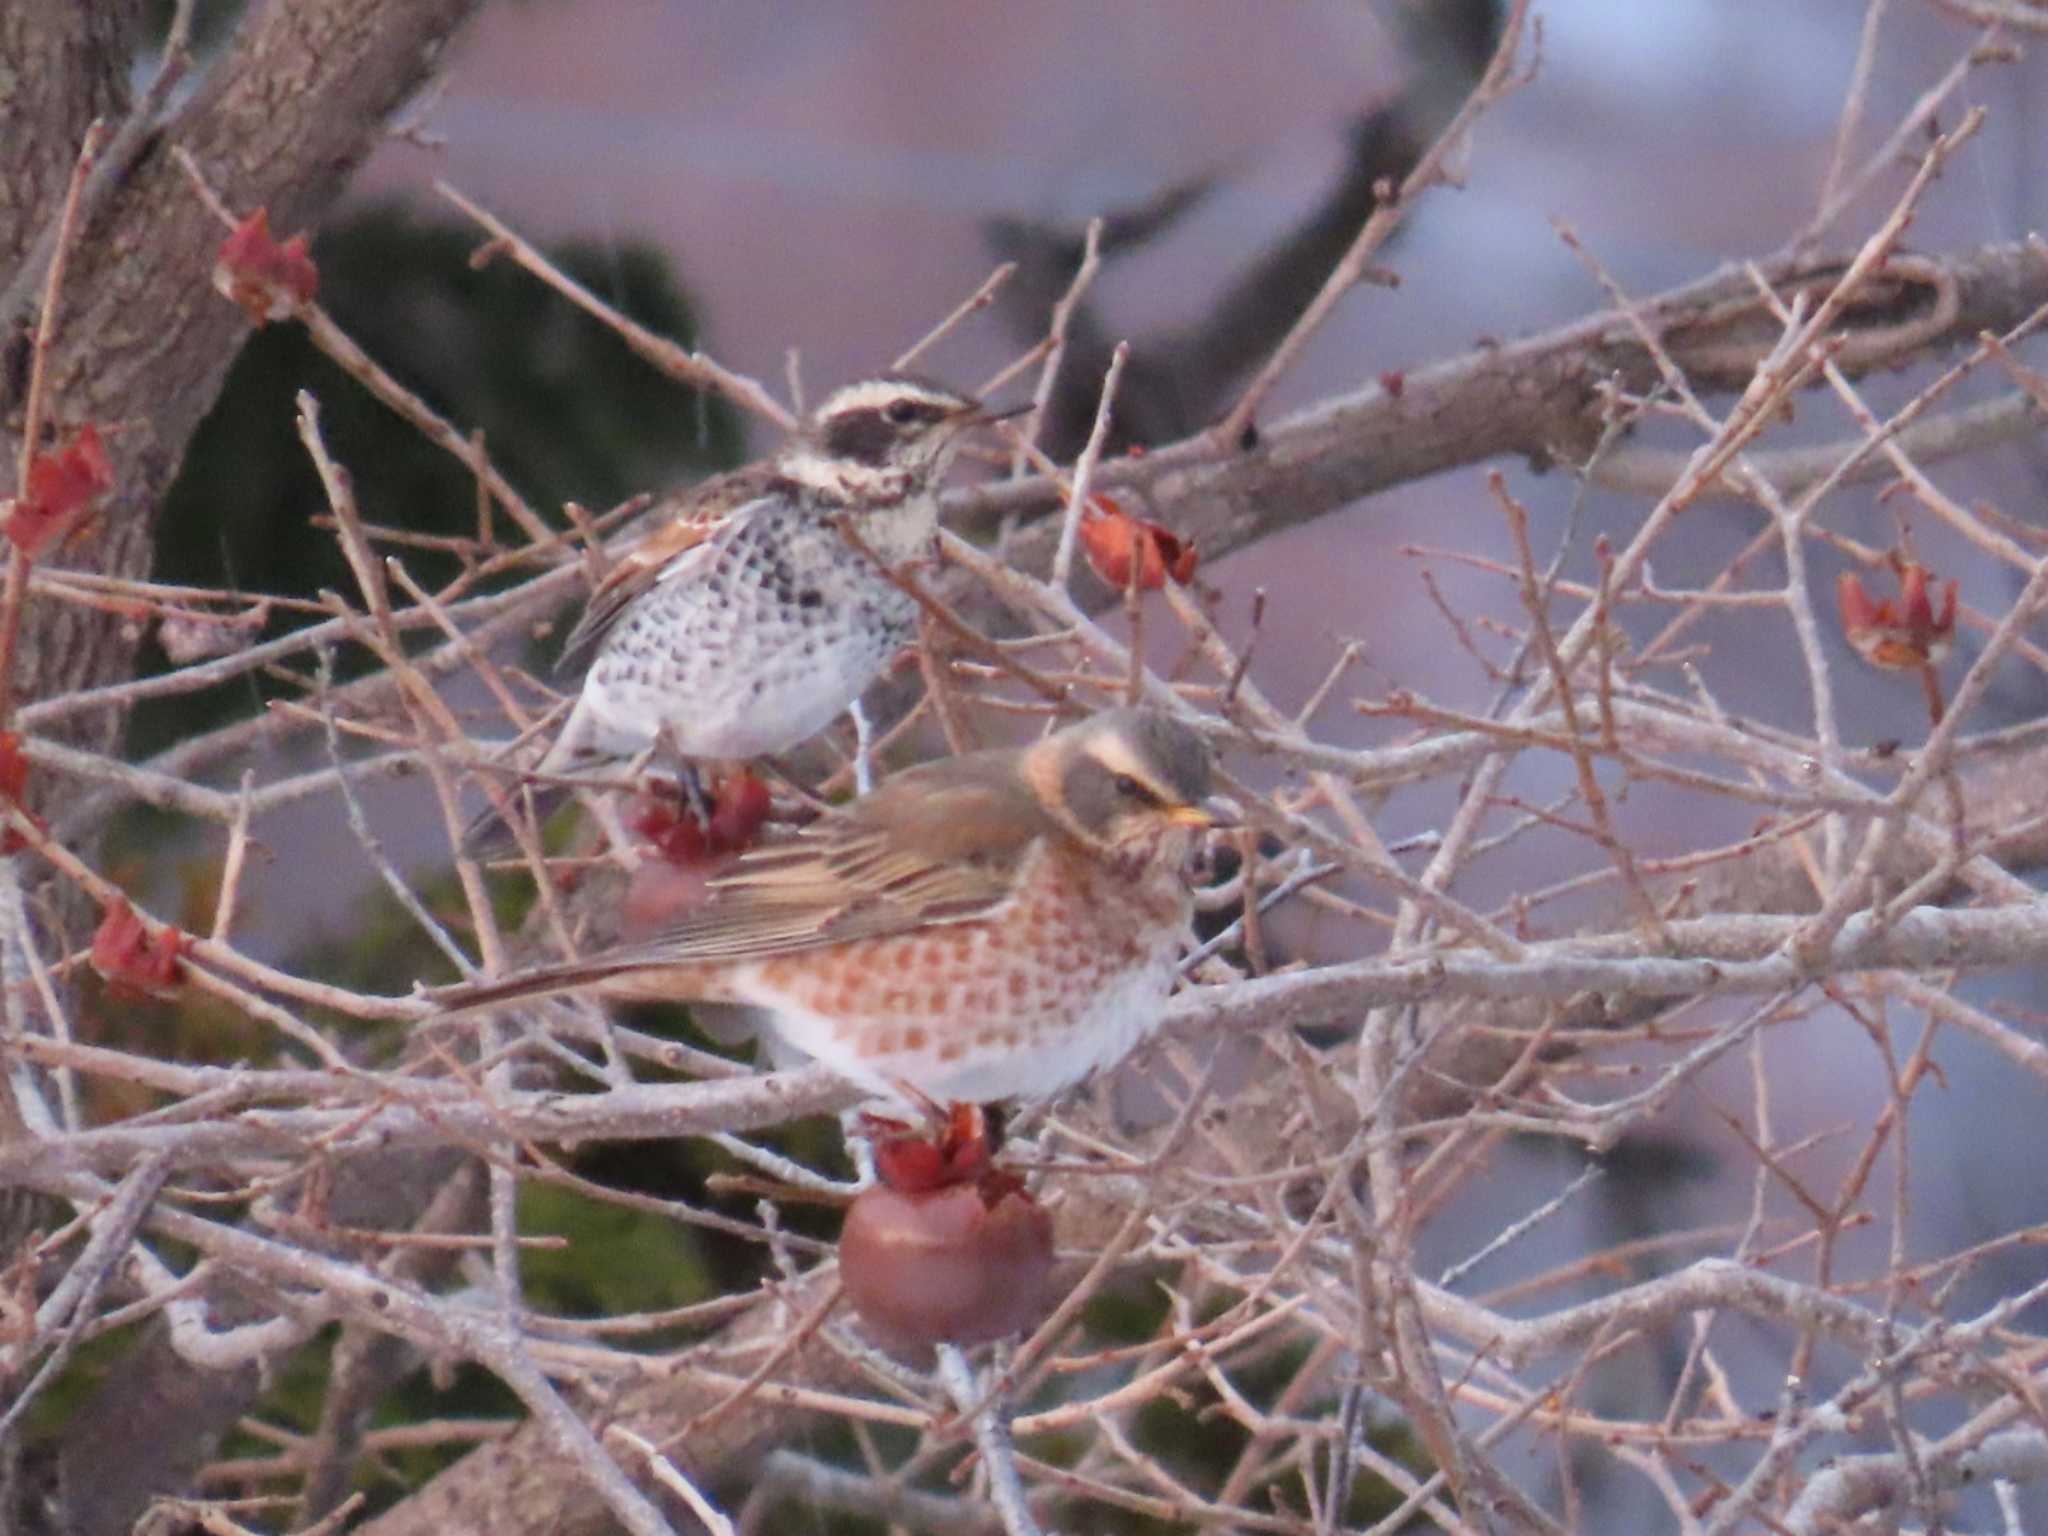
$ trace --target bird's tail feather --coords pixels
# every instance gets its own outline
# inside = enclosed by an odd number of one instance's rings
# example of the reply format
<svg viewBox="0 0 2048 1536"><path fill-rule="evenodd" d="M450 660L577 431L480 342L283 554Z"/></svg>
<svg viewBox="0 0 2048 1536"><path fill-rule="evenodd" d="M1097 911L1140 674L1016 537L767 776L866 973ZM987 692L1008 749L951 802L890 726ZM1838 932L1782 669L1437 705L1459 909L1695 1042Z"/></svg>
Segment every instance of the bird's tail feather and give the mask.
<svg viewBox="0 0 2048 1536"><path fill-rule="evenodd" d="M612 748L583 700L579 699L557 736L532 771L535 778L521 782L508 781L490 805L464 828L460 848L473 856L494 857L512 853L518 844L502 808L530 793L535 827L541 826L577 792L577 784L562 781L565 776L600 776L606 771L624 766L630 759Z"/></svg>
<svg viewBox="0 0 2048 1536"><path fill-rule="evenodd" d="M537 968L503 979L461 983L427 990L426 999L441 1009L440 1019L460 1017L511 1004L536 1001L577 991L650 968L650 960L645 956L613 957L602 959L566 961Z"/></svg>

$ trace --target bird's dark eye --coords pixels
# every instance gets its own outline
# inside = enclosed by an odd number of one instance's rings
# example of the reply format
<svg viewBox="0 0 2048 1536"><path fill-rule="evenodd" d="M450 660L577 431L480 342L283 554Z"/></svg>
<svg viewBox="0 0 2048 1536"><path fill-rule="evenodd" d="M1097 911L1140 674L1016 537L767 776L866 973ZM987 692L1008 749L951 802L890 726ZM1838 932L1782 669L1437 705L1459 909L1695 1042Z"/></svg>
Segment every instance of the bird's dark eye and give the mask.
<svg viewBox="0 0 2048 1536"><path fill-rule="evenodd" d="M1147 806L1154 806L1160 803L1157 795L1129 774L1116 774L1112 781L1114 789L1118 794Z"/></svg>
<svg viewBox="0 0 2048 1536"><path fill-rule="evenodd" d="M884 416L890 423L901 426L907 426L921 419L923 411L919 403L913 400L905 398L892 401L884 408Z"/></svg>

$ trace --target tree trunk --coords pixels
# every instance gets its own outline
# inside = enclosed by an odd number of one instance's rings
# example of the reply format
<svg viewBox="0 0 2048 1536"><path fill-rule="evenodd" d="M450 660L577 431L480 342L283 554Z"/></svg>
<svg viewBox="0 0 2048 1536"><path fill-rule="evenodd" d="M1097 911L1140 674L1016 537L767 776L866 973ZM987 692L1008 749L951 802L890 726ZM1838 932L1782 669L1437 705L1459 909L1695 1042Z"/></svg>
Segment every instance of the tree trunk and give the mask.
<svg viewBox="0 0 2048 1536"><path fill-rule="evenodd" d="M107 445L115 482L96 517L45 563L125 579L149 575L155 514L194 429L211 406L252 323L211 288L210 275L225 230L171 153L187 150L217 193L237 215L265 206L281 236L318 221L381 139L386 119L420 89L477 0L281 0L255 4L188 99L167 121L123 132L129 60L140 30L141 0L12 0L0 9L0 341L0 501L15 494L48 264L79 149L93 120L105 122L101 175L88 185L70 246L44 378L43 447L93 423ZM204 1373L170 1349L159 1324L156 1335L123 1361L69 1425L52 1463L28 1474L42 1489L39 1516L77 1534L125 1532L154 1495L181 1492L184 1477L256 1399L259 1371ZM134 618L48 597L31 597L3 686L17 705L124 678L145 630ZM119 711L65 721L57 733L94 749L110 747L123 725ZM26 1493L11 1454L4 1459L4 1524L31 1518Z"/></svg>
<svg viewBox="0 0 2048 1536"><path fill-rule="evenodd" d="M212 289L209 278L224 230L170 153L185 148L233 211L267 207L280 234L304 227L323 215L379 140L385 119L427 81L447 41L477 0L325 0L257 6L172 120L139 138L131 165L113 167L106 193L86 209L73 239L47 371L45 432L59 437L92 422L106 439L116 482L98 517L51 563L125 578L148 575L153 517L195 426L210 407L252 323ZM29 266L61 214L75 155L93 118L106 118L111 140L127 107L124 79L139 4L79 5L73 0L15 0L0 19L0 86L0 141L10 146L0 185L0 293L30 297L29 307L1 315L0 493L14 494L43 271ZM123 677L130 670L141 631L131 619L62 601L29 603L11 676L16 700L31 700ZM122 722L111 713L71 726L74 737L96 747L110 743Z"/></svg>

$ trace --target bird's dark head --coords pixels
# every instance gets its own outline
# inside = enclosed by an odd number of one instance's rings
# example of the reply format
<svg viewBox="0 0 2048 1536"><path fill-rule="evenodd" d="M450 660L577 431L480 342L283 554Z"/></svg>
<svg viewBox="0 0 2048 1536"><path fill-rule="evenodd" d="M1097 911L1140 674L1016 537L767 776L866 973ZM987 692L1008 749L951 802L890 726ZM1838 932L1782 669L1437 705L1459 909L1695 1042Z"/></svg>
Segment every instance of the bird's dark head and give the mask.
<svg viewBox="0 0 2048 1536"><path fill-rule="evenodd" d="M939 479L960 445L964 430L988 418L977 399L930 379L893 372L843 386L825 398L782 457L782 470L792 478L821 492L853 500L909 493Z"/></svg>

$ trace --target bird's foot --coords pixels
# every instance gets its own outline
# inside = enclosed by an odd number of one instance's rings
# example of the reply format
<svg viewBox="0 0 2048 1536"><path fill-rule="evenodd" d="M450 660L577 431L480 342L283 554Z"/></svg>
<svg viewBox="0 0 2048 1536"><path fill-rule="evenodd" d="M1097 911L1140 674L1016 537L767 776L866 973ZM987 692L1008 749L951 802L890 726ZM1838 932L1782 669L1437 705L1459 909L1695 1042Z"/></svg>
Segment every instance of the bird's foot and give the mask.
<svg viewBox="0 0 2048 1536"><path fill-rule="evenodd" d="M693 868L737 853L752 845L771 808L771 794L765 781L743 767L702 783L693 765L687 765L681 782L652 780L643 782L641 797L629 824L634 832L672 864Z"/></svg>

